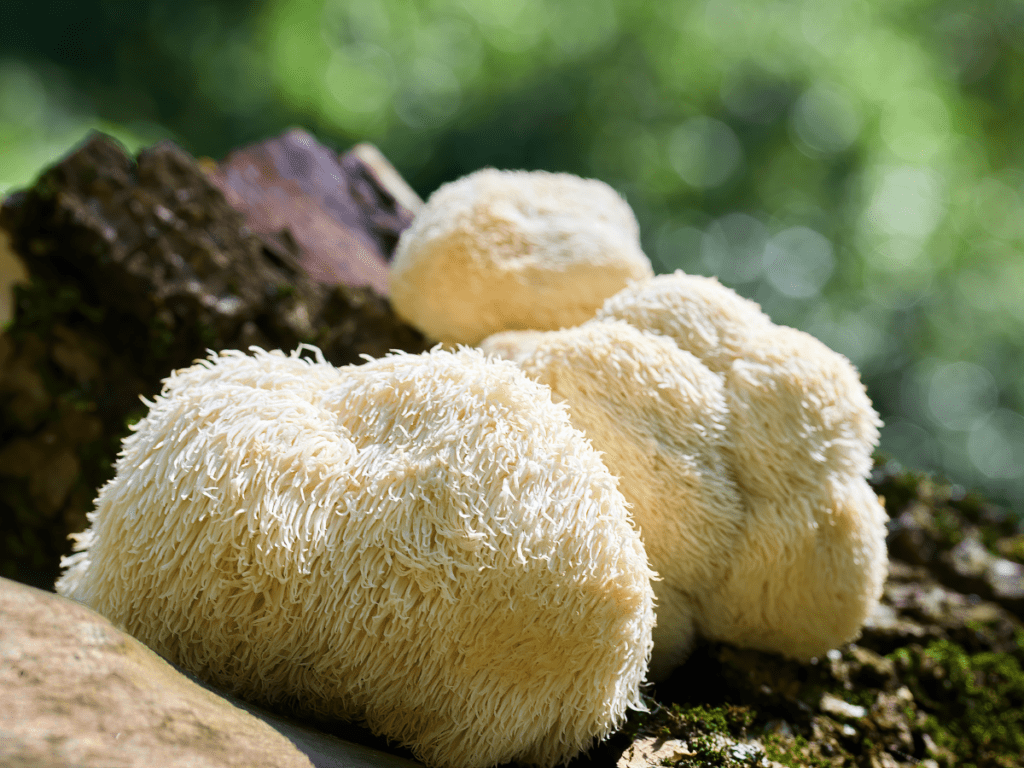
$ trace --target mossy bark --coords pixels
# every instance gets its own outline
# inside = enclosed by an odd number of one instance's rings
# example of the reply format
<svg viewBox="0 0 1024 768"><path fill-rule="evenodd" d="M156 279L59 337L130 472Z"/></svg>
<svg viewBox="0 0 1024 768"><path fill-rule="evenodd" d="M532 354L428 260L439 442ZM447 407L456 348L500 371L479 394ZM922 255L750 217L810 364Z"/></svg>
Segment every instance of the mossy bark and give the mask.
<svg viewBox="0 0 1024 768"><path fill-rule="evenodd" d="M163 377L214 350L255 346L291 350L302 342L316 344L335 365L358 362L361 354L381 355L392 349L423 350L425 339L394 316L387 299L368 287L316 282L307 275L298 249L284 231L276 238L256 236L195 160L170 142L145 150L134 160L111 138L95 133L64 159L43 172L32 188L8 197L0 211L0 223L28 270L30 282L17 288L14 320L0 340L0 574L51 590L61 555L70 552L67 534L82 530L96 490L112 476L112 463L130 422L145 413L140 398L156 395ZM365 204L382 206L386 196L364 192L369 180L364 172L355 176ZM402 220L385 216L385 223L394 226ZM390 242L376 231L374 242Z"/></svg>

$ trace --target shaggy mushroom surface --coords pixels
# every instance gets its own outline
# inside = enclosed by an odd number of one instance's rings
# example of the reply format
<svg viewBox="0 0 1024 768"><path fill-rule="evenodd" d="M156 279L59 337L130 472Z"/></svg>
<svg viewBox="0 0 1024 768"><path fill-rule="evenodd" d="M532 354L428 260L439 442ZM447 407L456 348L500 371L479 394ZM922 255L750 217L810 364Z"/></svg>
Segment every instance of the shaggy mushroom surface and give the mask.
<svg viewBox="0 0 1024 768"><path fill-rule="evenodd" d="M693 354L679 349L670 339L643 332L623 322L589 322L576 328L544 333L510 331L487 338L481 348L488 354L510 354L530 377L551 387L555 399L569 404L572 423L584 432L601 452L606 465L620 478L620 487L641 530L658 532L645 538L645 550L661 578L654 582L658 619L654 634L654 649L649 674L654 680L665 676L689 654L694 634L694 613L702 595L724 578L726 565L734 555L744 520L744 507L727 458L728 411L721 377L707 369Z"/></svg>
<svg viewBox="0 0 1024 768"><path fill-rule="evenodd" d="M610 470L623 478L623 489L644 536L652 565L666 580L657 586L659 618L651 673L662 677L680 660L690 639L673 603L690 599L693 628L705 637L800 658L815 657L855 637L880 596L887 568L884 506L866 483L880 422L851 363L808 334L773 324L760 308L712 279L676 273L634 283L608 299L594 319L575 329L557 332L508 332L483 341L484 350L513 360L569 405L571 417L603 453ZM701 383L702 398L669 401L669 391L686 392L672 378ZM680 569L697 552L708 561L703 568ZM655 354L646 336L675 351ZM636 457L646 455L654 471L640 471ZM633 326L639 335L623 333L621 324ZM609 429L604 420L627 427Z"/></svg>
<svg viewBox="0 0 1024 768"><path fill-rule="evenodd" d="M672 339L681 349L691 351L723 376L730 417L729 450L734 476L749 514L726 580L703 601L701 627L706 636L806 660L854 638L880 596L887 569L884 506L866 483L881 424L853 364L809 334L771 323L758 306L709 278L698 278L678 272L633 285L612 297L597 315L598 320L622 320Z"/></svg>
<svg viewBox="0 0 1024 768"><path fill-rule="evenodd" d="M390 298L397 313L431 338L449 343L475 344L490 334L509 329L554 329L576 325L592 317L604 300L633 280L653 276L651 263L639 246L639 227L630 206L606 183L562 173L484 169L438 188L428 200L398 242L390 274Z"/></svg>
<svg viewBox="0 0 1024 768"><path fill-rule="evenodd" d="M653 619L651 570L615 479L545 387L530 380L514 365L469 349L387 357L344 369L278 352L226 352L172 375L122 448L115 478L103 488L56 589L98 610L173 662L247 699L309 713L363 720L376 732L406 746L429 766L487 766L514 760L550 766L566 761L622 723L627 707L642 708L639 692L650 654Z"/></svg>

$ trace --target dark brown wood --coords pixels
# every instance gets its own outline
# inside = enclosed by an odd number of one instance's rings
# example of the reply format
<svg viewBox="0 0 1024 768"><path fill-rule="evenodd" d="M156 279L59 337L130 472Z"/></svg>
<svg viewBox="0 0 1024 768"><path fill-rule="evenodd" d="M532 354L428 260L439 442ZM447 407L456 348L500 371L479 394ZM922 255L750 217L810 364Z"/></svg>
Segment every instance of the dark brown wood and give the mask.
<svg viewBox="0 0 1024 768"><path fill-rule="evenodd" d="M397 319L381 291L388 266L385 257L410 215L378 181L368 165L350 158L341 160L293 132L251 151L292 171L294 178L284 180L236 169L246 193L263 202L281 227L262 236L249 224L258 209L235 210L196 160L172 143L159 144L133 158L112 138L96 133L43 173L32 187L9 197L0 209L0 225L30 276L18 291L14 319L0 341L0 574L50 589L61 556L69 551L68 534L82 529L97 488L112 475L111 465L129 421L146 413L138 396L153 397L163 377L213 350L256 346L289 350L304 342L318 346L333 364L359 363L361 355L382 356L392 349L420 351L427 345L421 335ZM309 253L330 254L333 260L315 262ZM317 263L328 271L309 275L306 268Z"/></svg>

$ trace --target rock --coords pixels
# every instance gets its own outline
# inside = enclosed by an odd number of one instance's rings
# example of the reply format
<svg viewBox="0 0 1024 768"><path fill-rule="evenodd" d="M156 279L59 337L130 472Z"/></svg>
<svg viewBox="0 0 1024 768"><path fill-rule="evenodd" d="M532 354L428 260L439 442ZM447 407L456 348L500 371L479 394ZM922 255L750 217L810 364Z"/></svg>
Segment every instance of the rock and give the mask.
<svg viewBox="0 0 1024 768"><path fill-rule="evenodd" d="M170 766L271 768L413 768L416 764L402 758L348 742L262 710L204 687L84 606L5 579L0 579L0 765L40 768L74 766Z"/></svg>
<svg viewBox="0 0 1024 768"><path fill-rule="evenodd" d="M211 343L228 340L278 346L313 340L309 321L295 320L298 305L311 317L317 313L324 296L303 273L293 253L270 253L263 242L245 228L242 219L189 155L169 141L142 151L135 161L111 138L94 133L69 155L45 171L33 187L5 201L1 221L10 234L14 251L22 254L33 283L59 284L75 291L74 302L91 308L99 322L114 320L113 339L131 349L147 348L147 358L165 374L168 366L187 365Z"/></svg>
<svg viewBox="0 0 1024 768"><path fill-rule="evenodd" d="M960 492L953 486L911 473L881 469L876 471L873 481L877 491L888 499L901 500L909 493L914 493L903 503L891 504L899 511L891 516L888 526L887 545L890 557L914 566L924 566L944 585L960 593L997 603L1024 620L1024 562L1024 547L1017 546L1024 538L1020 531L1020 521L972 495Z"/></svg>
<svg viewBox="0 0 1024 768"><path fill-rule="evenodd" d="M990 584L995 598L1003 603L1018 603L1024 600L1024 567L1021 563L1004 558L998 558L992 557L989 562L986 571L986 580Z"/></svg>
<svg viewBox="0 0 1024 768"><path fill-rule="evenodd" d="M867 711L864 707L851 704L832 694L826 693L822 697L818 706L822 712L845 719L858 719L864 717Z"/></svg>
<svg viewBox="0 0 1024 768"><path fill-rule="evenodd" d="M891 556L896 557L912 565L926 565L934 559L939 547L939 533L933 522L931 511L926 504L918 502L913 504L896 517L890 520L888 527L887 546Z"/></svg>
<svg viewBox="0 0 1024 768"><path fill-rule="evenodd" d="M946 553L948 563L958 575L967 580L983 578L990 562L993 558L978 537L976 532L972 531L970 535Z"/></svg>
<svg viewBox="0 0 1024 768"><path fill-rule="evenodd" d="M850 680L856 685L877 688L889 687L894 678L895 672L893 661L870 649L851 643L848 647L848 652L852 657L856 671Z"/></svg>
<svg viewBox="0 0 1024 768"><path fill-rule="evenodd" d="M668 765L691 766L760 766L764 768L783 768L779 763L765 759L763 746L758 741L740 742L722 735L717 735L710 739L704 739L692 746L680 739L669 739L647 736L635 740L616 762L616 768L651 768Z"/></svg>
<svg viewBox="0 0 1024 768"><path fill-rule="evenodd" d="M940 560L946 571L946 581L953 584L963 592L972 593L1000 603L1020 616L1024 616L1024 565L992 553L982 542L978 530L972 530L959 544L942 554Z"/></svg>
<svg viewBox="0 0 1024 768"><path fill-rule="evenodd" d="M423 201L385 157L375 145L364 142L352 147L347 154L353 156L366 165L375 177L380 186L390 194L398 204L415 215L423 205Z"/></svg>
<svg viewBox="0 0 1024 768"><path fill-rule="evenodd" d="M621 756L616 764L617 768L648 768L673 763L683 757L687 757L692 755L685 742L678 739L662 739L648 736L637 739L630 746Z"/></svg>

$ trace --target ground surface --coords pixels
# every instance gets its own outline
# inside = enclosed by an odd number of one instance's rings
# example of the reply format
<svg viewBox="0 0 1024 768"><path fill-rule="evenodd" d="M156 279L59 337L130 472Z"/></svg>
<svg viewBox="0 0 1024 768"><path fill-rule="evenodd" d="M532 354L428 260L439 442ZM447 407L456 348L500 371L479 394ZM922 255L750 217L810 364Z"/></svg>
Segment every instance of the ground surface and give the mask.
<svg viewBox="0 0 1024 768"><path fill-rule="evenodd" d="M1024 536L1006 514L953 486L890 466L880 466L871 481L885 498L890 516L890 572L881 605L858 640L811 663L798 663L773 655L716 644L703 646L667 681L650 691L648 714L634 713L625 731L576 764L580 767L616 765L727 766L764 765L763 760L789 766L853 766L892 768L899 766L1024 766L1024 626L1021 621L1021 598L1024 593Z"/></svg>

